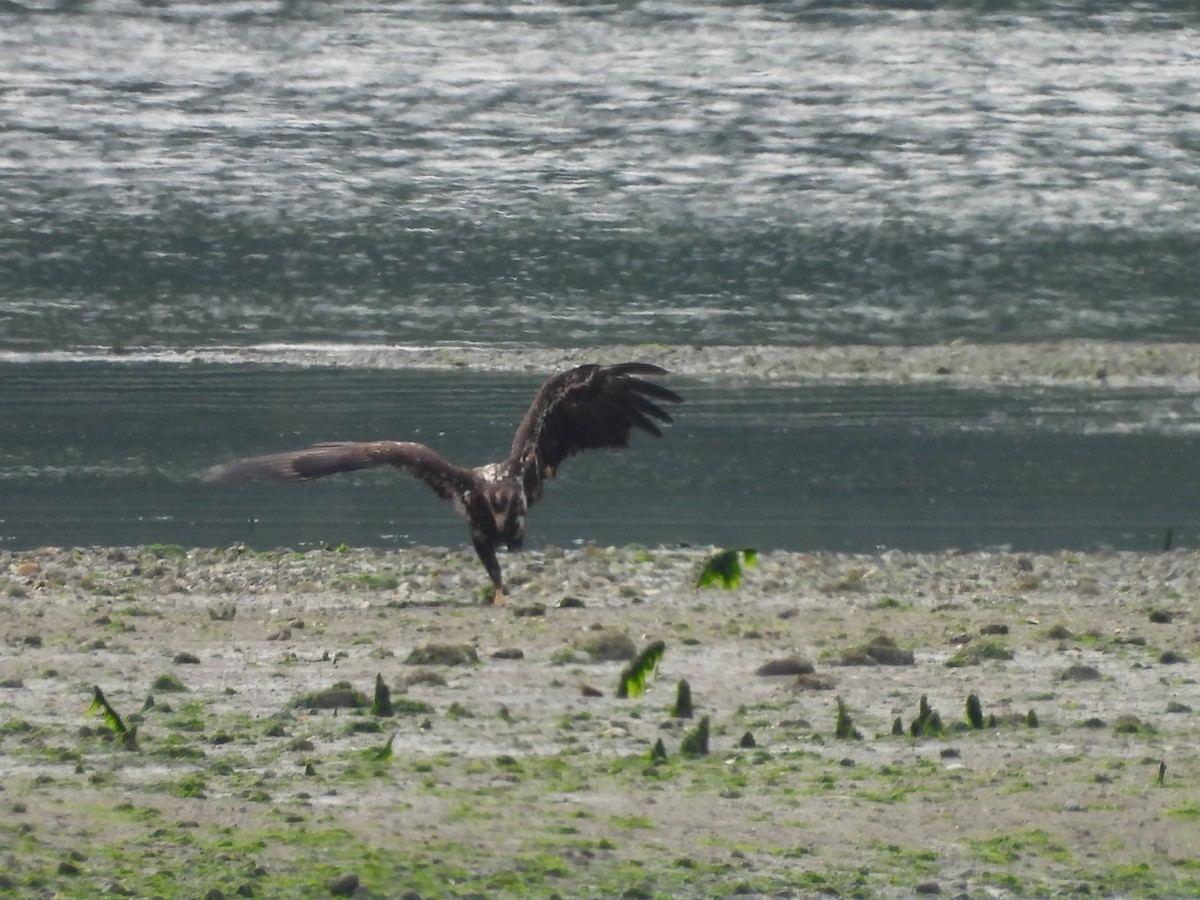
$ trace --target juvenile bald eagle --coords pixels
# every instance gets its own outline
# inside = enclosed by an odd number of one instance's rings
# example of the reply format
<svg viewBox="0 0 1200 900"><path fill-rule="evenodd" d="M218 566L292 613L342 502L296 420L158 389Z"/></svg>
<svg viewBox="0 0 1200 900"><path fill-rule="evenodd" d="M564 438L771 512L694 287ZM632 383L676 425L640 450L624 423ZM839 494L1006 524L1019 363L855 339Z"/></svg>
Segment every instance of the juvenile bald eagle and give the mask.
<svg viewBox="0 0 1200 900"><path fill-rule="evenodd" d="M553 376L542 385L517 429L508 458L472 469L454 465L423 443L390 440L321 443L307 449L237 460L208 469L203 478L208 481L234 485L258 480L290 482L306 481L337 473L389 464L425 482L442 498L451 500L466 520L473 545L494 586L494 604L505 604L504 584L495 548L504 543L510 550L520 549L524 537L526 512L542 495L544 479L553 477L563 461L583 450L627 446L634 427L661 438L659 424L673 421L657 402L681 403L683 399L670 389L636 376L667 374L666 370L651 364L631 362L610 366L584 365Z"/></svg>

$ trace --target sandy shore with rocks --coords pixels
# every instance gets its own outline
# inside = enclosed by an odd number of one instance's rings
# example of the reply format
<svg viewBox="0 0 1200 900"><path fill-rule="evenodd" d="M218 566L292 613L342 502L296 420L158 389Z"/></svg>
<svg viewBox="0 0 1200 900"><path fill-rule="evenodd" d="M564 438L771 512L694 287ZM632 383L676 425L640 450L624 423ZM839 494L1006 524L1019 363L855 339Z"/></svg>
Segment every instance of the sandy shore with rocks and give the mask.
<svg viewBox="0 0 1200 900"><path fill-rule="evenodd" d="M586 361L613 362L632 358L658 364L674 373L699 379L742 380L759 379L781 384L877 382L881 383L936 382L1009 385L1028 384L1111 384L1117 386L1171 385L1181 387L1200 387L1200 346L1192 344L1124 343L1093 341L1065 341L1035 344L976 344L964 342L917 346L876 346L860 345L787 347L777 346L671 346L652 344L585 349L407 348L311 348L304 360L309 364L347 364L386 368L414 367L498 371L553 372Z"/></svg>
<svg viewBox="0 0 1200 900"><path fill-rule="evenodd" d="M389 345L277 344L180 350L152 349L75 351L56 353L8 352L0 355L2 361L101 359L133 363L153 361L222 364L256 364L374 368L549 373L587 362L611 363L633 359L656 363L679 375L704 380L764 380L780 384L839 383L908 383L928 381L953 384L1010 386L1036 384L1087 385L1106 384L1119 387L1166 386L1192 390L1200 388L1200 344L1070 340L1040 343L1005 343L983 344L960 341L918 346L841 345L837 346L685 346L650 343L592 348L508 348L476 345L420 347Z"/></svg>
<svg viewBox="0 0 1200 900"><path fill-rule="evenodd" d="M262 552L157 547L0 552L0 834L0 892L16 896L368 897L993 896L1190 896L1200 893L1197 835L1200 819L1199 554L767 554L735 590L695 587L710 549L553 548L509 558L511 606L479 606L484 574L468 550ZM659 639L666 651L643 697L619 699L616 686L627 656ZM122 720L123 739L101 713L87 715L97 686ZM705 718L709 726L708 755L682 752ZM680 681L689 683L694 717L672 716ZM923 696L942 726L913 736ZM372 714L377 680L390 690L392 716ZM837 737L839 699L850 719ZM981 719L967 721L970 696ZM667 759L650 759L658 740Z"/></svg>

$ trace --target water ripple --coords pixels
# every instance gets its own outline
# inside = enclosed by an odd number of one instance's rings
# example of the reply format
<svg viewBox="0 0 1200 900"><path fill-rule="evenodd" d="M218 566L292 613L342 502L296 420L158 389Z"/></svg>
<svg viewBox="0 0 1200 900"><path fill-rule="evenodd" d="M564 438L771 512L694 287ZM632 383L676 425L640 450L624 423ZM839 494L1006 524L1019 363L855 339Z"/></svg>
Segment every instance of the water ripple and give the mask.
<svg viewBox="0 0 1200 900"><path fill-rule="evenodd" d="M1075 337L1198 339L1200 197L1200 18L1188 3L990 4L942 3L925 10L866 4L598 4L183 4L150 8L109 0L54 14L7 15L0 33L0 204L0 322L6 347L330 339L418 341L517 339L549 346L610 341L923 343L957 337L1018 340Z"/></svg>

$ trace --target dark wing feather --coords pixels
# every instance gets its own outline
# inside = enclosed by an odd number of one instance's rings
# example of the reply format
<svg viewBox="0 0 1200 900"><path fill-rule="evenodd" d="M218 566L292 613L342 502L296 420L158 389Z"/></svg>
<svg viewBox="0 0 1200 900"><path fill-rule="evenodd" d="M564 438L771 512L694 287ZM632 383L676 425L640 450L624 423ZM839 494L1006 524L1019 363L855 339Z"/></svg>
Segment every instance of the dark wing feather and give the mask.
<svg viewBox="0 0 1200 900"><path fill-rule="evenodd" d="M204 480L228 484L240 484L257 481L302 482L338 473L359 470L384 465L391 465L424 481L440 496L447 499L473 486L474 476L470 470L453 465L432 449L420 443L392 441L322 443L306 449L237 460L211 468L204 475Z"/></svg>
<svg viewBox="0 0 1200 900"><path fill-rule="evenodd" d="M657 423L669 423L673 420L658 402L681 403L683 398L670 389L638 377L666 374L666 370L647 363L626 363L612 366L584 365L552 377L543 384L516 432L512 449L513 458L527 464L526 479L535 497L539 492L541 478L552 474L566 458L587 449L626 447L635 428L656 436L663 434Z"/></svg>

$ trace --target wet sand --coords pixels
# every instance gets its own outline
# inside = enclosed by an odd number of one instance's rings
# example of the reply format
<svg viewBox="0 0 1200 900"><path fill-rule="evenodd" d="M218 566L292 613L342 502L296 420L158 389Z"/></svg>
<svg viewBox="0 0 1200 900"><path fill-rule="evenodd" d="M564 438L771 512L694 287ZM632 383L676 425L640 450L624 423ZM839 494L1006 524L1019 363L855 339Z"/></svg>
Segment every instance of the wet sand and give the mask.
<svg viewBox="0 0 1200 900"><path fill-rule="evenodd" d="M515 372L553 372L588 361L607 363L631 359L656 363L677 374L704 380L765 380L781 384L933 381L971 384L1108 383L1119 386L1176 384L1181 387L1200 387L1200 346L1192 344L1158 344L1069 341L1041 344L974 344L962 342L912 347L850 345L833 347L723 346L687 347L647 344L635 346L573 349L417 348L355 348L263 349L238 352L250 359L281 359L313 365L346 365L382 368L423 368Z"/></svg>
<svg viewBox="0 0 1200 900"><path fill-rule="evenodd" d="M969 385L1090 384L1104 383L1119 386L1175 386L1185 389L1200 389L1200 345L1189 343L1162 343L1075 340L1042 343L980 344L961 341L919 346L677 346L654 344L561 349L466 346L410 347L386 345L265 345L184 350L156 349L35 354L9 352L0 361L100 358L134 363L153 360L210 363L250 363L283 365L549 373L585 362L609 363L634 359L656 363L680 375L705 380L760 379L782 384L829 383L902 383L931 381Z"/></svg>

